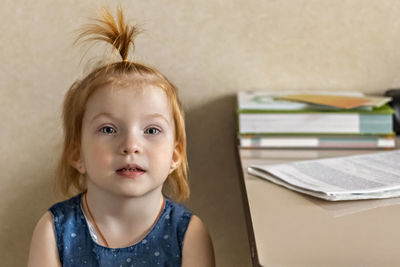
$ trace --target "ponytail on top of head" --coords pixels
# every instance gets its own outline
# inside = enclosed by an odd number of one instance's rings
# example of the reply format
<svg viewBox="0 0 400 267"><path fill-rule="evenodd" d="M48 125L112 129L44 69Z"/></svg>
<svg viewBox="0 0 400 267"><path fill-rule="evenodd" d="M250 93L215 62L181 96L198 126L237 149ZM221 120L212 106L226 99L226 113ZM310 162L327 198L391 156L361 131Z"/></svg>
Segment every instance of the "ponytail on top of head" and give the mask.
<svg viewBox="0 0 400 267"><path fill-rule="evenodd" d="M87 191L86 177L78 172L71 164L80 155L82 123L87 101L96 90L106 85L115 85L135 88L150 85L158 87L166 93L172 110L175 127L175 143L180 153L180 164L168 177L164 184L163 191L167 196L179 202L188 198L190 194L187 176L188 164L186 150L186 135L183 109L178 96L178 90L164 75L155 68L144 64L128 60L129 52L135 48L134 38L141 32L136 26L127 24L123 14L122 8L118 6L116 19L107 8L102 8L100 16L94 22L83 27L75 42L100 41L108 43L116 49L121 57L121 61L105 64L97 67L82 79L74 82L67 92L64 98L62 116L64 136L63 150L57 167L56 189L65 196L70 196L79 192Z"/></svg>
<svg viewBox="0 0 400 267"><path fill-rule="evenodd" d="M131 47L134 52L135 45L134 42L135 37L140 33L140 31L137 26L126 23L124 15L121 6L117 6L117 15L115 19L108 9L104 7L101 9L99 18L93 20L98 23L87 24L83 27L82 31L78 36L75 42L76 43L80 41L86 42L89 41L104 41L112 45L119 53L123 62L127 62L130 49Z"/></svg>

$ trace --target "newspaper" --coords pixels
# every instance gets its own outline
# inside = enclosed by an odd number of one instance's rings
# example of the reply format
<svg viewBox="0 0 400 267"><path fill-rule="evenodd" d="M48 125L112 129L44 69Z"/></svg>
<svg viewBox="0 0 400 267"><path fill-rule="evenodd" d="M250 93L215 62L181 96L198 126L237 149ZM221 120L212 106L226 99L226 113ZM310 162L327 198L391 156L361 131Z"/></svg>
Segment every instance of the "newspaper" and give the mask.
<svg viewBox="0 0 400 267"><path fill-rule="evenodd" d="M332 201L388 198L400 196L400 150L390 151L370 154L302 161L292 162L287 164L267 165L252 165L248 168L248 172L253 175L263 178L293 190L320 198Z"/></svg>

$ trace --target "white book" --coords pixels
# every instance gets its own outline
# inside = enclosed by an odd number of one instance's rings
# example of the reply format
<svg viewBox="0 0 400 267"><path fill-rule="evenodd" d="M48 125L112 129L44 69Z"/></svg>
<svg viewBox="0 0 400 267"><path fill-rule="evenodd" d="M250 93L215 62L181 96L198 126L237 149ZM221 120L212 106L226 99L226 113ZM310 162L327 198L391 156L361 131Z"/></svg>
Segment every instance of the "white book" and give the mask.
<svg viewBox="0 0 400 267"><path fill-rule="evenodd" d="M394 136L386 136L388 137L380 136L348 136L344 135L340 136L267 136L245 136L239 136L240 147L245 148L351 148L362 149L395 148L396 144Z"/></svg>
<svg viewBox="0 0 400 267"><path fill-rule="evenodd" d="M361 133L360 115L356 113L315 113L305 114L301 113L285 114L264 113L258 114L250 114L244 113L239 115L240 133L322 133Z"/></svg>

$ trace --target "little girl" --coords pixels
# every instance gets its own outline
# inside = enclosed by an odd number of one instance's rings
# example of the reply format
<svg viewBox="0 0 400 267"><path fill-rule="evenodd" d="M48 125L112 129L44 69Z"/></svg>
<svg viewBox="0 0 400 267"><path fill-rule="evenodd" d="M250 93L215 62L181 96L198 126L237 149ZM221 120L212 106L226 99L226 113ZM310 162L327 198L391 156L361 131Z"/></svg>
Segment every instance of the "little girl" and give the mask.
<svg viewBox="0 0 400 267"><path fill-rule="evenodd" d="M187 177L186 139L183 112L175 87L155 68L127 60L129 49L137 32L136 28L125 23L122 12L119 7L116 21L106 8L96 24L89 25L77 39L106 41L119 51L122 61L98 67L83 79L75 82L66 94L63 107L64 145L58 173L60 187L66 195L72 192L79 193L74 197L54 205L40 219L33 234L28 266L214 266L214 256L210 238L201 220L184 207L174 202L186 199L189 194Z"/></svg>

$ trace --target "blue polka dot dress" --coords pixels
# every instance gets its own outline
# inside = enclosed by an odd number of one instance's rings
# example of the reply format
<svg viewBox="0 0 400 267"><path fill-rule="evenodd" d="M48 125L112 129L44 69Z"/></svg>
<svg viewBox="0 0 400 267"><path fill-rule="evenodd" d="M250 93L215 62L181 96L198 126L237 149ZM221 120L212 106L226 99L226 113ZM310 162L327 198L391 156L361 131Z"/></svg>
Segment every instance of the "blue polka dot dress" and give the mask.
<svg viewBox="0 0 400 267"><path fill-rule="evenodd" d="M131 246L123 248L109 248L99 245L94 239L90 231L90 225L87 221L81 207L82 194L67 200L56 204L49 209L53 217L56 239L60 262L65 266L114 266L118 267L155 266L181 266L183 240L192 215L192 213L184 207L166 198L165 205L160 216L151 230L141 241Z"/></svg>

